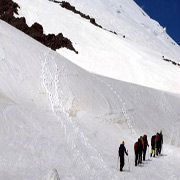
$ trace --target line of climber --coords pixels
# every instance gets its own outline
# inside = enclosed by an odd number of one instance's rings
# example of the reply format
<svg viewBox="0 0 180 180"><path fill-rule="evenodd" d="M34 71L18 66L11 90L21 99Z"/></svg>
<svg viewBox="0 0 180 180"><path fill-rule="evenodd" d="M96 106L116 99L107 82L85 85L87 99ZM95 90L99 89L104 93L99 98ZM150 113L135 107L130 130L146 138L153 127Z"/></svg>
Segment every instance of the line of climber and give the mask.
<svg viewBox="0 0 180 180"><path fill-rule="evenodd" d="M143 163L142 162L146 160L146 155L147 149L149 146L147 138L147 135L144 135L139 137L137 143L136 141L134 145L135 161L135 166L136 166ZM161 155L163 140L163 135L161 130L159 134L158 132L157 134L152 136L151 139L151 149L150 156L153 157L160 155ZM119 148L120 166L120 171L123 171L124 164L124 155L126 154L128 157L128 152L125 147L125 142L123 141Z"/></svg>

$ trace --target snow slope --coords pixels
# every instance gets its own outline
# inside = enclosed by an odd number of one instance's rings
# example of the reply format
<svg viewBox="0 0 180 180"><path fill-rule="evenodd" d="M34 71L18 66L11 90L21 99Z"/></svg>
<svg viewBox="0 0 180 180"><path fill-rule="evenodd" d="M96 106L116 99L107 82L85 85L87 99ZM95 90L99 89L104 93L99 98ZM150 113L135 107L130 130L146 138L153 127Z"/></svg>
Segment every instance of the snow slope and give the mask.
<svg viewBox="0 0 180 180"><path fill-rule="evenodd" d="M170 93L128 83L96 75L83 70L60 55L50 50L21 32L1 21L0 22L0 118L1 123L0 130L0 179L28 180L51 179L88 180L131 179L177 179L180 175L179 169L180 161L180 125L179 116L180 98L179 94ZM163 152L164 156L157 158L151 159L143 164L144 168L134 166L133 144L141 134L147 133L148 137L161 129L163 130L165 141ZM119 173L117 169L117 152L119 144L124 139L129 152L130 173ZM127 170L128 161L124 169Z"/></svg>
<svg viewBox="0 0 180 180"><path fill-rule="evenodd" d="M57 33L61 32L72 41L79 53L78 55L66 49L60 49L58 52L76 64L91 72L111 78L128 82L165 91L173 92L179 94L180 90L180 68L162 60L162 56L170 59L176 62L180 62L180 48L166 33L163 28L155 21L149 18L147 14L140 9L133 0L97 0L99 1L91 0L67 0L79 10L95 18L98 24L109 30L116 31L118 35L111 33L93 25L87 20L74 13L63 8L57 4L46 0L38 0L34 1L30 0L23 1L19 0L14 0L19 4L21 8L19 11L20 16L25 16L29 25L30 25L37 21L43 25L46 33ZM124 34L126 38L122 38Z"/></svg>

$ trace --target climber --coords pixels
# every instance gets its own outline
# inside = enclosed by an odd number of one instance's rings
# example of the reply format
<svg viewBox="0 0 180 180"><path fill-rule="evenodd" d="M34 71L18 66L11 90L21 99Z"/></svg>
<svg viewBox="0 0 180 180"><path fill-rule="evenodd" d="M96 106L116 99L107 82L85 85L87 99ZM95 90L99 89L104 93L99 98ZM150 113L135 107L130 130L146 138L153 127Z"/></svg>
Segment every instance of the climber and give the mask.
<svg viewBox="0 0 180 180"><path fill-rule="evenodd" d="M150 156L153 157L151 156L155 157L155 153L156 155L155 150L155 141L156 135L153 135L151 138L151 152Z"/></svg>
<svg viewBox="0 0 180 180"><path fill-rule="evenodd" d="M161 138L159 133L157 133L155 139L155 150L157 157L160 153L160 148L161 142Z"/></svg>
<svg viewBox="0 0 180 180"><path fill-rule="evenodd" d="M163 138L162 129L160 132L160 146L159 153L161 154L163 142Z"/></svg>
<svg viewBox="0 0 180 180"><path fill-rule="evenodd" d="M136 167L139 161L139 145L138 140L134 145L135 159L135 165Z"/></svg>
<svg viewBox="0 0 180 180"><path fill-rule="evenodd" d="M149 148L148 140L147 139L147 135L144 135L143 138L143 161L145 161L146 154L147 148L148 146Z"/></svg>
<svg viewBox="0 0 180 180"><path fill-rule="evenodd" d="M143 145L143 139L141 135L140 138L138 140L138 148L139 146L138 150L139 154L138 155L138 164L141 164L142 163L142 159Z"/></svg>
<svg viewBox="0 0 180 180"><path fill-rule="evenodd" d="M125 144L123 140L122 144L120 144L119 150L120 164L120 171L123 171L124 163L125 165L124 159L124 155L125 153L128 157L128 151L126 151L125 145L123 144Z"/></svg>

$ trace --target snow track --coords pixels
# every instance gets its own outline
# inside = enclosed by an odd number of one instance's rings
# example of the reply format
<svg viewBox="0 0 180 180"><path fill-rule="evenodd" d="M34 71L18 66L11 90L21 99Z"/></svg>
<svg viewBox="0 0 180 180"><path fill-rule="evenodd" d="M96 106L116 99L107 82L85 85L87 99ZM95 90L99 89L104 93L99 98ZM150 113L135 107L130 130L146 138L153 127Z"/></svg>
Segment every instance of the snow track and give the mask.
<svg viewBox="0 0 180 180"><path fill-rule="evenodd" d="M63 75L65 66L59 67L53 58L51 50L49 53L44 56L46 57L44 61L42 61L42 74L43 84L45 88L48 93L51 104L52 109L56 115L59 120L64 131L65 136L67 143L69 147L69 153L72 154L72 158L73 166L77 168L82 171L74 172L77 179L87 180L93 179L91 180L110 179L114 180L118 179L113 171L108 168L103 159L101 155L89 142L87 138L76 122L77 121L73 121L68 112L65 108L65 103L68 101L65 98L69 92L70 102L73 98L72 95L67 85L63 83L67 83L67 79L63 79ZM66 92L66 96L65 96L64 92ZM66 87L65 89L62 87Z"/></svg>
<svg viewBox="0 0 180 180"><path fill-rule="evenodd" d="M112 93L113 94L117 97L118 101L122 104L122 113L124 117L131 132L134 137L137 137L137 134L134 127L135 125L134 119L132 115L131 117L127 112L127 106L125 102L124 100L123 102L123 100L118 92L114 89L112 85L101 79L96 77L96 76L94 77L98 79L96 80L99 80L103 85L104 83L107 88L108 86L108 88Z"/></svg>

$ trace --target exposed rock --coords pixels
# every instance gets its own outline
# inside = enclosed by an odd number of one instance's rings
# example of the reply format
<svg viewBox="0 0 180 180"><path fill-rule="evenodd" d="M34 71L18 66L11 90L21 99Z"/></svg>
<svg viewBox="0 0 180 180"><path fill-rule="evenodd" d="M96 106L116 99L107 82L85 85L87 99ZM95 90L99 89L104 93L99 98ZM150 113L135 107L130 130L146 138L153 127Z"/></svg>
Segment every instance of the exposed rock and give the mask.
<svg viewBox="0 0 180 180"><path fill-rule="evenodd" d="M89 20L90 22L91 23L96 26L112 33L117 35L118 34L114 31L108 30L107 29L102 27L102 26L97 23L96 22L95 18L90 17L90 16L83 13L77 10L75 10L77 9L68 2L64 1L48 0L51 1L60 5L61 7L71 11L75 13L75 14L79 14L82 18Z"/></svg>
<svg viewBox="0 0 180 180"><path fill-rule="evenodd" d="M11 25L24 32L27 34L28 34L28 30L29 28L27 24L26 23L26 19L24 17L16 18L13 17L10 23Z"/></svg>
<svg viewBox="0 0 180 180"><path fill-rule="evenodd" d="M162 59L165 61L173 63L172 64L180 67L180 63L178 63L170 59L168 59L163 56L162 55Z"/></svg>
<svg viewBox="0 0 180 180"><path fill-rule="evenodd" d="M1 19L8 23L27 34L38 41L54 50L64 47L65 47L75 52L76 53L78 53L73 46L71 41L68 38L64 37L62 33L60 33L57 35L51 34L45 35L43 32L43 26L40 24L36 22L30 27L27 25L25 17L21 17L19 18L14 16L14 14L18 14L18 8L20 8L19 5L11 0L0 0L0 19Z"/></svg>

